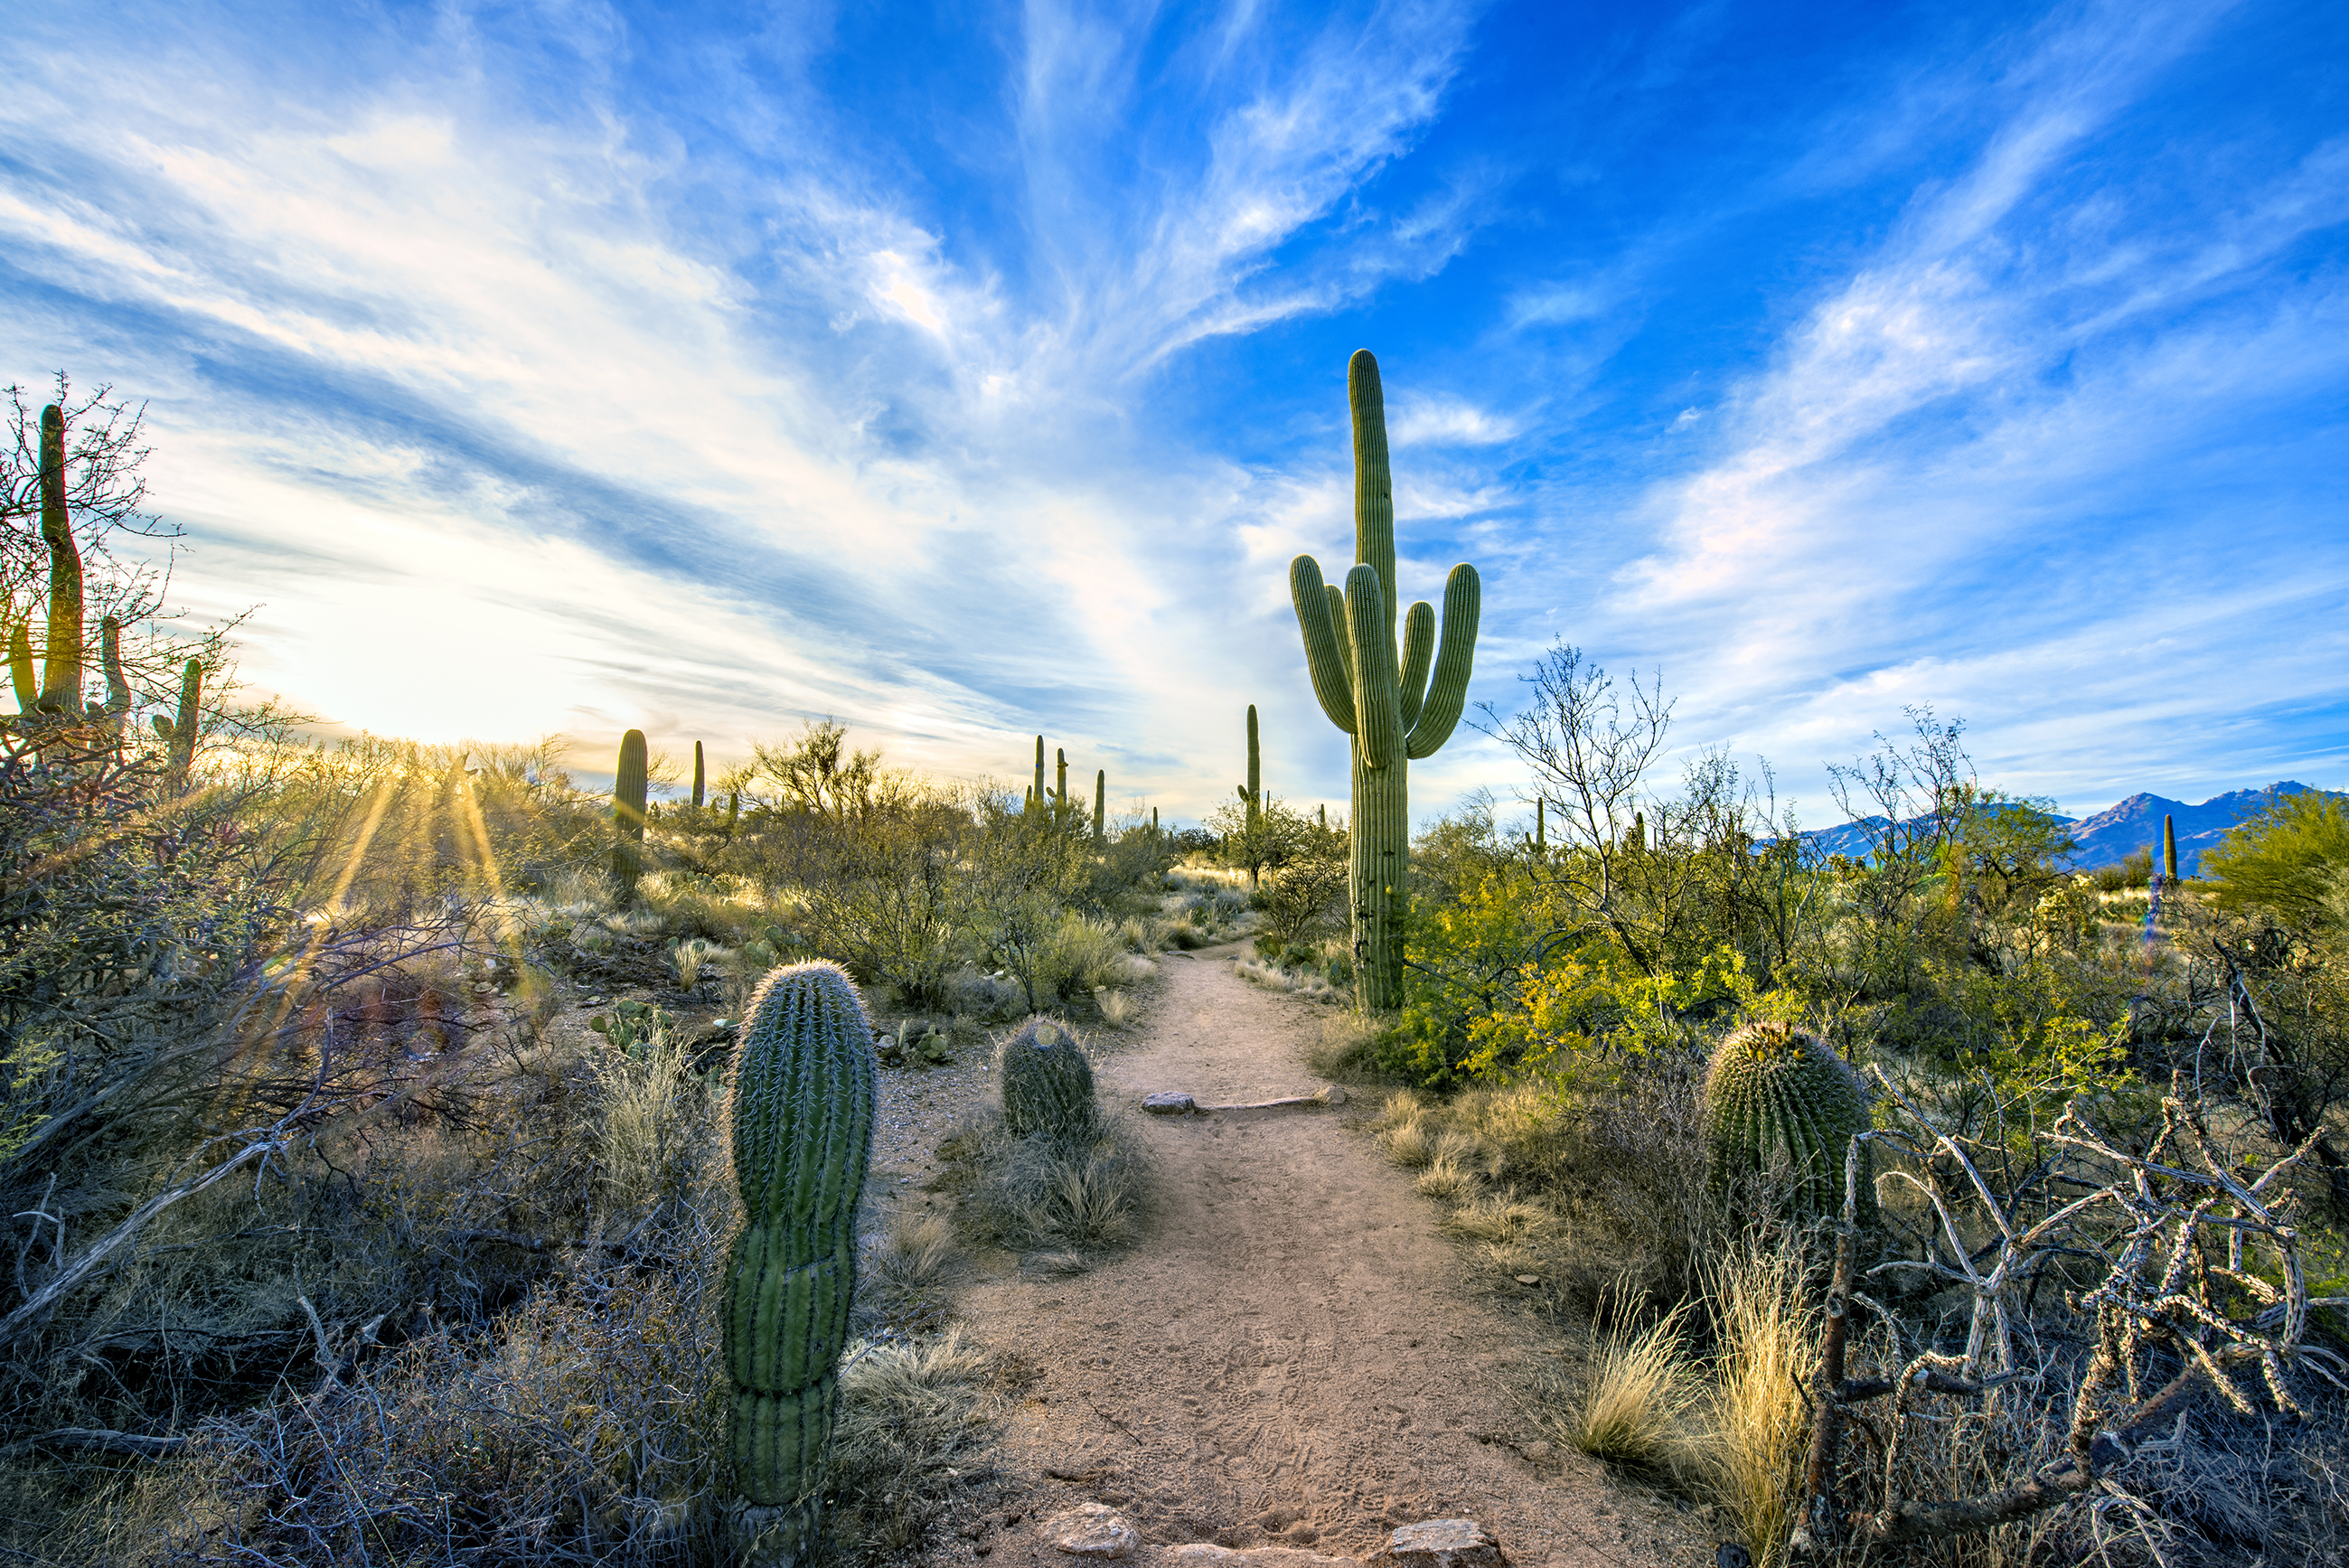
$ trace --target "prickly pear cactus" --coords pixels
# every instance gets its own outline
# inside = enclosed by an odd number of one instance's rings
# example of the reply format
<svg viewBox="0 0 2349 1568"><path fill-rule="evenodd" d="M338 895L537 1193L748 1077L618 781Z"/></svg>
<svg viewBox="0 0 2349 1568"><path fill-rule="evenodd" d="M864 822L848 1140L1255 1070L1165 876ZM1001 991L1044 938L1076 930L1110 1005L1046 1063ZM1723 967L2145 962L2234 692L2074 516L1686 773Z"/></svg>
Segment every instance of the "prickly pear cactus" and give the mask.
<svg viewBox="0 0 2349 1568"><path fill-rule="evenodd" d="M733 1157L745 1219L730 1253L725 1295L724 1350L733 1394L729 1454L737 1501L731 1513L747 1560L766 1564L804 1563L813 1555L820 1526L824 1454L837 1410L838 1359L846 1340L855 1273L855 1216L868 1167L878 1080L869 1023L854 985L837 965L813 960L775 970L761 983L741 1032L731 1102Z"/></svg>
<svg viewBox="0 0 2349 1568"><path fill-rule="evenodd" d="M1717 1196L1738 1176L1772 1171L1781 1150L1795 1185L1796 1203L1813 1214L1838 1214L1842 1208L1846 1155L1850 1138L1870 1128L1868 1103L1852 1070L1815 1036L1783 1024L1756 1022L1733 1032L1715 1051L1704 1089L1710 1182ZM1875 1208L1867 1145L1863 1145L1859 1202L1862 1222L1873 1221Z"/></svg>
<svg viewBox="0 0 2349 1568"><path fill-rule="evenodd" d="M676 1019L657 1006L647 1003L625 1000L616 1003L612 1015L601 1015L589 1018L589 1028L602 1036L613 1048L633 1058L641 1057L657 1033L673 1032Z"/></svg>
<svg viewBox="0 0 2349 1568"><path fill-rule="evenodd" d="M999 1060L999 1078L1007 1128L1018 1137L1042 1135L1062 1140L1077 1140L1091 1134L1096 1122L1093 1079L1088 1057L1068 1029L1050 1018L1032 1018L1002 1044Z"/></svg>

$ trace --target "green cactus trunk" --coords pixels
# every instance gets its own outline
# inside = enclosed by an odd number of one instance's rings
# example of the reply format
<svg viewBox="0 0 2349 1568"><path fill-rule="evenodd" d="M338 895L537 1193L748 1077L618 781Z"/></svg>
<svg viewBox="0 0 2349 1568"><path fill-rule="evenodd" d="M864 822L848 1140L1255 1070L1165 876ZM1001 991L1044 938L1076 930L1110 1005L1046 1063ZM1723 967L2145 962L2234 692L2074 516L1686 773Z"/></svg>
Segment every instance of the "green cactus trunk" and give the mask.
<svg viewBox="0 0 2349 1568"><path fill-rule="evenodd" d="M1067 781L1068 763L1064 748L1055 748L1056 770L1052 810L1053 820L1057 822L1065 821L1071 808Z"/></svg>
<svg viewBox="0 0 2349 1568"><path fill-rule="evenodd" d="M118 738L122 733L133 698L122 668L119 647L121 623L119 617L109 614L101 621L101 666L107 684L108 694L103 708L108 727Z"/></svg>
<svg viewBox="0 0 2349 1568"><path fill-rule="evenodd" d="M2178 854L2173 815L2165 814L2163 831L2163 861L2165 885L2174 885L2178 879Z"/></svg>
<svg viewBox="0 0 2349 1568"><path fill-rule="evenodd" d="M1154 842L1157 840L1160 834L1159 810L1154 805L1152 809L1151 830Z"/></svg>
<svg viewBox="0 0 2349 1568"><path fill-rule="evenodd" d="M1093 811L1092 836L1097 845L1105 841L1105 824L1106 782L1105 769L1098 769L1096 779L1096 788Z"/></svg>
<svg viewBox="0 0 2349 1568"><path fill-rule="evenodd" d="M65 495L64 420L60 407L52 404L43 409L39 451L39 481L42 516L41 531L50 555L47 636L43 686L37 704L45 711L75 718L82 713L83 638L83 567L70 526Z"/></svg>
<svg viewBox="0 0 2349 1568"><path fill-rule="evenodd" d="M1039 814L1042 812L1047 799L1045 782L1045 739L1040 735L1036 737L1033 782L1028 803L1030 812Z"/></svg>
<svg viewBox="0 0 2349 1568"><path fill-rule="evenodd" d="M1534 845L1537 856L1546 855L1546 800L1537 798L1537 824Z"/></svg>
<svg viewBox="0 0 2349 1568"><path fill-rule="evenodd" d="M633 900L643 868L643 841L646 825L648 780L648 754L646 738L641 730L632 729L625 733L619 748L613 794L614 844L611 867L624 900Z"/></svg>
<svg viewBox="0 0 2349 1568"><path fill-rule="evenodd" d="M695 744L694 769L691 797L691 805L698 811L705 805L705 766L703 743L698 740Z"/></svg>
<svg viewBox="0 0 2349 1568"><path fill-rule="evenodd" d="M815 960L775 970L761 984L742 1032L731 1103L733 1158L745 1222L730 1250L725 1289L724 1353L733 1395L729 1447L736 1525L747 1560L769 1565L805 1562L818 1546L825 1451L838 1408L838 1360L846 1341L856 1272L855 1218L869 1163L878 1079L869 1022L849 976L835 965Z"/></svg>
<svg viewBox="0 0 2349 1568"><path fill-rule="evenodd" d="M1781 1152L1797 1211L1815 1215L1839 1213L1844 1192L1846 1154L1851 1138L1871 1127L1868 1102L1852 1070L1816 1037L1781 1024L1754 1024L1733 1032L1718 1047L1707 1074L1704 1093L1710 1190L1717 1199L1725 1197L1738 1178L1771 1173ZM1870 1170L1864 1145L1858 1207L1862 1222L1872 1222L1876 1212Z"/></svg>
<svg viewBox="0 0 2349 1568"><path fill-rule="evenodd" d="M1402 1002L1404 923L1409 895L1409 814L1406 761L1433 755L1451 736L1465 702L1481 603L1481 582L1474 566L1459 563L1447 577L1440 634L1435 612L1425 603L1413 603L1405 618L1399 659L1394 618L1396 598L1392 487L1381 380L1375 358L1365 349L1349 362L1349 392L1354 441L1357 561L1341 590L1325 584L1318 562L1301 554L1291 563L1291 588L1316 696L1330 721L1352 738L1351 893L1358 1004L1365 1013L1392 1012Z"/></svg>

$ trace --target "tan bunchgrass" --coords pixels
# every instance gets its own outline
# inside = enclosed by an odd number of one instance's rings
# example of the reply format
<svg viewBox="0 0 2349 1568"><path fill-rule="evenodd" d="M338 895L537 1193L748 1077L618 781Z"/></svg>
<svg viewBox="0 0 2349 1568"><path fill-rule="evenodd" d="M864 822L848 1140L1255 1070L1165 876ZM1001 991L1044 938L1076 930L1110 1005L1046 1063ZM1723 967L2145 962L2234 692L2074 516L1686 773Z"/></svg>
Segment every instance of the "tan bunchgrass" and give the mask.
<svg viewBox="0 0 2349 1568"><path fill-rule="evenodd" d="M1094 999L1102 1019L1112 1027L1123 1026L1133 1016L1133 1005L1130 996L1120 991L1103 989L1095 991Z"/></svg>
<svg viewBox="0 0 2349 1568"><path fill-rule="evenodd" d="M1453 1153L1444 1152L1434 1155L1414 1183L1415 1190L1423 1196L1448 1202L1465 1203L1474 1196L1478 1184L1478 1177L1460 1165Z"/></svg>
<svg viewBox="0 0 2349 1568"><path fill-rule="evenodd" d="M1801 1385L1816 1352L1816 1314L1806 1305L1802 1261L1793 1253L1734 1253L1717 1270L1710 1286L1723 1341L1709 1435L1701 1443L1701 1466L1716 1495L1740 1527L1759 1568L1778 1568L1798 1511L1801 1466L1807 1440L1807 1409Z"/></svg>
<svg viewBox="0 0 2349 1568"><path fill-rule="evenodd" d="M1643 1329L1632 1328L1625 1292L1617 1296L1618 1307L1592 1354L1580 1396L1564 1413L1557 1429L1575 1447L1597 1458L1655 1469L1678 1469L1688 1457L1684 1417L1702 1396L1702 1384L1683 1348L1683 1336L1694 1302L1684 1302Z"/></svg>
<svg viewBox="0 0 2349 1568"><path fill-rule="evenodd" d="M1442 1222L1445 1230L1472 1240L1496 1243L1516 1242L1548 1226L1550 1213L1539 1204L1520 1197L1513 1191L1473 1196Z"/></svg>
<svg viewBox="0 0 2349 1568"><path fill-rule="evenodd" d="M705 939L688 938L678 942L672 947L672 961L680 986L689 989L697 984L701 969L718 949Z"/></svg>

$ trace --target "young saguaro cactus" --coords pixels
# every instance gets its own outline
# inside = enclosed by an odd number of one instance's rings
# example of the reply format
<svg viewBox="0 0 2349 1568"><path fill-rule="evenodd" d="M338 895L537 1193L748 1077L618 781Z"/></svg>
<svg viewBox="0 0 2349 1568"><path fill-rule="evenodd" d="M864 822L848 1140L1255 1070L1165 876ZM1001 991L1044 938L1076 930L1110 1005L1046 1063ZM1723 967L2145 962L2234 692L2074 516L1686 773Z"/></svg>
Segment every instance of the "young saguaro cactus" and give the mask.
<svg viewBox="0 0 2349 1568"><path fill-rule="evenodd" d="M1095 799L1093 810L1092 836L1097 845L1104 841L1106 818L1106 779L1105 769L1097 769Z"/></svg>
<svg viewBox="0 0 2349 1568"><path fill-rule="evenodd" d="M1043 811L1047 797L1045 786L1045 738L1040 734L1036 738L1033 783L1028 801L1028 810L1032 813L1040 814Z"/></svg>
<svg viewBox="0 0 2349 1568"><path fill-rule="evenodd" d="M1754 1023L1734 1031L1717 1047L1703 1088L1710 1182L1715 1195L1725 1193L1733 1178L1771 1171L1775 1151L1783 1150L1795 1181L1797 1205L1812 1214L1840 1212L1849 1139L1870 1129L1869 1108L1855 1074L1818 1037L1784 1024ZM1875 1205L1865 1144L1858 1194L1862 1222L1873 1220Z"/></svg>
<svg viewBox="0 0 2349 1568"><path fill-rule="evenodd" d="M729 1456L736 1497L733 1516L750 1561L766 1565L805 1562L813 1554L820 1525L824 1453L837 1411L839 1358L846 1340L856 1270L855 1216L868 1169L876 1101L877 1068L868 1018L849 976L836 964L812 960L771 971L760 985L743 1028L731 1096L732 1153L745 1221L730 1249L725 1288L724 1351L732 1393Z"/></svg>
<svg viewBox="0 0 2349 1568"><path fill-rule="evenodd" d="M2178 879L2178 855L2173 814L2165 813L2163 830L2163 863L2165 886L2174 886Z"/></svg>
<svg viewBox="0 0 2349 1568"><path fill-rule="evenodd" d="M611 867L624 899L633 899L643 867L643 841L646 826L648 780L648 749L643 731L632 728L624 735L618 750L613 795L614 844Z"/></svg>
<svg viewBox="0 0 2349 1568"><path fill-rule="evenodd" d="M200 660L191 657L184 663L176 719L159 714L150 720L158 735L166 743L170 781L174 789L183 787L191 764L201 717L202 665Z"/></svg>
<svg viewBox="0 0 2349 1568"><path fill-rule="evenodd" d="M703 809L705 802L705 769L703 743L698 739L695 743L694 770L691 798L691 805L697 810Z"/></svg>
<svg viewBox="0 0 2349 1568"><path fill-rule="evenodd" d="M1327 717L1351 738L1352 789L1350 888L1359 1006L1366 1012L1392 1011L1401 1004L1410 830L1406 761L1431 756L1451 737L1464 706L1479 618L1482 583L1472 564L1456 564L1447 578L1440 634L1435 612L1423 601L1406 614L1398 657L1392 496L1381 378L1376 360L1364 349L1350 360L1348 380L1353 434L1357 559L1342 588L1325 584L1318 562L1300 554L1290 566L1292 593L1315 694Z"/></svg>
<svg viewBox="0 0 2349 1568"><path fill-rule="evenodd" d="M1016 1137L1046 1136L1066 1142L1090 1135L1095 1125L1094 1083L1089 1061L1069 1029L1049 1018L1033 1017L1004 1043L999 1052L999 1075L1006 1126Z"/></svg>

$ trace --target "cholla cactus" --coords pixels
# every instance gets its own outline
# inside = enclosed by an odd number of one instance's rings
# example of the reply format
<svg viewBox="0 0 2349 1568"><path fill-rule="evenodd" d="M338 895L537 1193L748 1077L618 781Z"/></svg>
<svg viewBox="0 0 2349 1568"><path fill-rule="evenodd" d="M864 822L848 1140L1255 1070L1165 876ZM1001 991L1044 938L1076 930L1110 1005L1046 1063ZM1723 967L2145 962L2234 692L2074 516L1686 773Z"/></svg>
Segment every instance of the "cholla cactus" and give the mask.
<svg viewBox="0 0 2349 1568"><path fill-rule="evenodd" d="M1816 1037L1785 1024L1755 1023L1733 1031L1714 1052L1704 1089L1710 1183L1718 1196L1736 1176L1769 1171L1781 1150L1796 1187L1796 1202L1806 1212L1821 1214L1840 1212L1847 1149L1851 1138L1870 1127L1868 1103L1852 1070ZM1873 1187L1864 1144L1859 1198L1862 1221L1874 1218Z"/></svg>
<svg viewBox="0 0 2349 1568"><path fill-rule="evenodd" d="M736 1522L750 1561L770 1564L804 1562L813 1553L820 1524L824 1452L837 1412L838 1359L846 1342L855 1274L855 1216L869 1163L878 1075L866 1014L848 975L834 964L812 961L774 970L762 981L742 1030L731 1101L733 1158L745 1222L731 1248L725 1290L724 1349L732 1394L730 1447Z"/></svg>
<svg viewBox="0 0 2349 1568"><path fill-rule="evenodd" d="M1011 1133L1023 1137L1040 1134L1061 1140L1075 1140L1091 1133L1096 1123L1093 1079L1088 1057L1066 1027L1048 1018L1033 1017L1002 1045L998 1061L1005 1121Z"/></svg>

